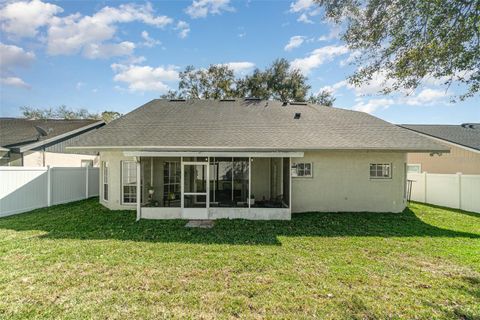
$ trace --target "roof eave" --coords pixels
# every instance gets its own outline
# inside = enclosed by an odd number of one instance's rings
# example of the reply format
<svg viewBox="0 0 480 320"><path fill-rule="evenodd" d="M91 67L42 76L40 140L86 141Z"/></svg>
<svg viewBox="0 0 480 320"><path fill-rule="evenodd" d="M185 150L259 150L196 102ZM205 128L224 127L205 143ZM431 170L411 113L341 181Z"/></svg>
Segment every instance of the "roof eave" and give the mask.
<svg viewBox="0 0 480 320"><path fill-rule="evenodd" d="M56 136L49 139L44 140L25 145L18 147L12 147L11 150L15 152L22 153L48 144L53 143L59 140L67 138L83 132L88 131L97 127L100 127L106 123L102 120L79 128Z"/></svg>

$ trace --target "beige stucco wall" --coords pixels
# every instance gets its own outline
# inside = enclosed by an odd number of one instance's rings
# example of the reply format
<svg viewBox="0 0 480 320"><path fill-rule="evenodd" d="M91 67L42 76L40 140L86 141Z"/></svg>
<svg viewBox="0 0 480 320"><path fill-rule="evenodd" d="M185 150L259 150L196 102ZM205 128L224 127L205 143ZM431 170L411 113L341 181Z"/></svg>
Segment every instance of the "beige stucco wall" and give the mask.
<svg viewBox="0 0 480 320"><path fill-rule="evenodd" d="M322 211L327 212L401 212L407 204L404 199L405 177L405 163L406 153L354 152L305 152L304 158L292 158L292 162L311 162L313 166L313 178L292 178L292 212ZM389 163L393 165L391 179L370 179L369 170L370 163Z"/></svg>
<svg viewBox="0 0 480 320"><path fill-rule="evenodd" d="M401 212L407 204L404 198L406 153L359 152L306 152L304 158L293 158L291 162L313 162L313 178L292 178L292 212L318 211L331 212L359 212L363 211L378 212ZM102 204L112 209L135 209L134 205L121 205L120 160L133 160L133 157L126 157L120 152L102 152L100 156L102 161L109 161L109 202L104 202L102 193L104 189L100 186L100 200ZM391 179L369 179L369 163L389 163L393 165ZM270 175L270 164L269 159L255 159L252 169L252 175L262 175L266 178ZM267 182L264 186L253 184L252 191L258 200L270 188L269 179L260 179Z"/></svg>
<svg viewBox="0 0 480 320"><path fill-rule="evenodd" d="M100 203L109 208L115 210L126 209L130 209L135 210L136 208L135 204L121 205L121 161L126 160L134 160L134 157L128 157L124 156L122 152L100 152L100 161L107 161L109 168L109 182L108 180L109 188L109 200L105 202L103 195L102 176L103 178L103 168L100 164L100 177L99 181L100 185Z"/></svg>
<svg viewBox="0 0 480 320"><path fill-rule="evenodd" d="M464 174L480 174L480 152L470 151L460 147L450 144L444 144L450 148L450 153L445 153L440 156L438 155L431 156L427 153L409 153L407 157L407 162L410 164L421 164L421 168L422 172L445 174L452 174L460 172Z"/></svg>
<svg viewBox="0 0 480 320"><path fill-rule="evenodd" d="M98 166L99 157L95 155L69 154L70 153L58 153L38 151L28 151L23 153L23 166L30 167L52 166L63 167L81 167L81 160L93 160L94 166ZM43 162L43 158L45 155L45 165Z"/></svg>

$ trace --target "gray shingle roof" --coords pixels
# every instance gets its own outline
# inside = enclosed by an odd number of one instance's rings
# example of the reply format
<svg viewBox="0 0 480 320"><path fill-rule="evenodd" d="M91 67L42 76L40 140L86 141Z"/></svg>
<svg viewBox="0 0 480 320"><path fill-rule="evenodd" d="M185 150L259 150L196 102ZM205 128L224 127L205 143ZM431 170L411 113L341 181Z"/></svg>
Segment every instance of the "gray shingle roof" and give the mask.
<svg viewBox="0 0 480 320"><path fill-rule="evenodd" d="M434 141L394 125L365 113L310 104L282 106L282 102L270 101L248 101L240 98L235 101L202 100L173 101L156 99L151 101L105 126L77 142L76 147L89 147L99 149L116 147L120 149L157 150L194 150L198 151L225 150L261 150L265 151L312 150L355 150L359 149L374 150L431 151L447 151L449 149ZM294 113L301 113L300 119L294 119Z"/></svg>
<svg viewBox="0 0 480 320"><path fill-rule="evenodd" d="M424 125L420 124L416 125L406 124L401 125L402 127L450 142L475 149L480 151L480 123L470 123L472 124L454 125Z"/></svg>
<svg viewBox="0 0 480 320"><path fill-rule="evenodd" d="M39 138L41 140L46 140L95 123L99 122L99 120L94 120L84 119L76 120L44 119L34 120L15 118L0 118L0 146L10 148L37 142L38 133L34 126L38 126L49 132L48 136Z"/></svg>

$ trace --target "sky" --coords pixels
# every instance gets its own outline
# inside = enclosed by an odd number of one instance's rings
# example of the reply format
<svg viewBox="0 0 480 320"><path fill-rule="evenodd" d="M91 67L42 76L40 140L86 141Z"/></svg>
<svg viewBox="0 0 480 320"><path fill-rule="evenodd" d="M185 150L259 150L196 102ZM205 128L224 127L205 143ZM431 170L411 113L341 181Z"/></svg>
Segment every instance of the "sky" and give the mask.
<svg viewBox="0 0 480 320"><path fill-rule="evenodd" d="M422 123L455 124L480 121L480 100L478 95L463 102L451 103L451 97L462 91L463 87L453 86L447 90L437 81L430 79L407 97L402 93L386 95L377 94L386 78L379 73L370 83L356 88L345 80L359 67L352 64L356 55L340 38L341 28L324 19L321 10L310 0L268 1L195 0L181 1L14 1L0 1L0 117L15 117L21 115L20 106L47 108L63 105L74 109L85 108L94 113L110 110L126 113L159 96L168 90L177 88L178 72L190 65L200 68L213 64L228 64L240 76L250 73L256 67L262 69L278 58L285 58L308 77L312 94L324 89L330 90L336 98L335 106L369 113L393 123Z"/></svg>

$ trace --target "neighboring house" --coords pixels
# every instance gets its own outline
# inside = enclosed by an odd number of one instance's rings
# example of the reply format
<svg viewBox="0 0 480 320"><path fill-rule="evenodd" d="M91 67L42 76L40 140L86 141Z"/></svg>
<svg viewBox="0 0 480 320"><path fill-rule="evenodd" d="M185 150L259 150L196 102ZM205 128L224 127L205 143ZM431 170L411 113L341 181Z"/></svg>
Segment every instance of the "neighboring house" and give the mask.
<svg viewBox="0 0 480 320"><path fill-rule="evenodd" d="M97 165L98 157L96 152L71 153L64 148L74 142L84 135L92 132L106 124L102 121L96 120L71 120L43 119L35 120L11 118L0 118L0 166L26 166L30 167L47 166L64 166L77 167L89 165Z"/></svg>
<svg viewBox="0 0 480 320"><path fill-rule="evenodd" d="M365 113L304 103L285 103L255 99L229 99L225 100L153 100L80 140L69 149L80 151L86 150L100 152L101 167L100 202L110 209L137 209L137 218L167 219L171 218L202 219L236 218L255 219L290 219L292 212L322 211L335 212L400 212L406 207L406 152L448 152L448 148L433 141Z"/></svg>
<svg viewBox="0 0 480 320"><path fill-rule="evenodd" d="M480 174L480 123L469 123L471 124L453 125L401 125L401 127L406 128L426 137L431 138L449 148L451 153L439 155L434 153L426 154L409 153L407 157L409 172L422 172L446 174L462 173L465 174Z"/></svg>

